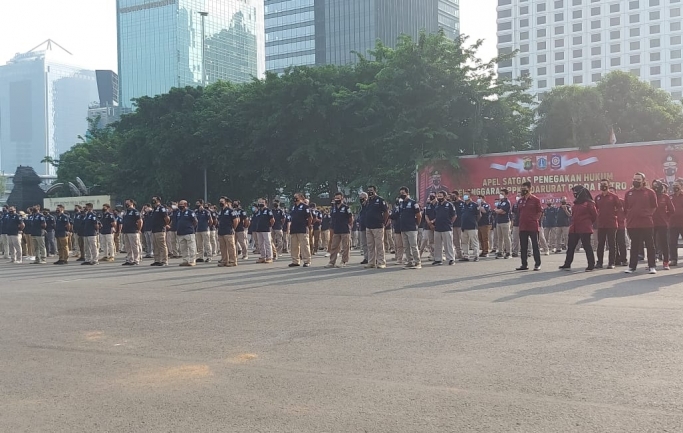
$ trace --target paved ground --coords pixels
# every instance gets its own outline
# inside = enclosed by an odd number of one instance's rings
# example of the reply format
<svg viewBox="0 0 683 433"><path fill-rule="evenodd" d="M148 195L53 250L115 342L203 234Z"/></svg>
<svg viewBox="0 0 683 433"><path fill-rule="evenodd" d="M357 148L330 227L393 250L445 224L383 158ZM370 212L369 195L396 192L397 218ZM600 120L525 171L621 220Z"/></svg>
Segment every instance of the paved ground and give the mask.
<svg viewBox="0 0 683 433"><path fill-rule="evenodd" d="M285 260L270 266L249 262L232 269L204 265L193 268L122 267L119 263L69 267L0 264L0 432L503 432L683 432L683 269L630 276L614 271L562 273L556 270L562 256L546 257L543 272L515 273L516 260L494 260L412 271L392 267L383 271L366 271L358 267L324 270L325 259L317 257L312 268L287 269ZM578 256L577 265L583 267L585 258Z"/></svg>

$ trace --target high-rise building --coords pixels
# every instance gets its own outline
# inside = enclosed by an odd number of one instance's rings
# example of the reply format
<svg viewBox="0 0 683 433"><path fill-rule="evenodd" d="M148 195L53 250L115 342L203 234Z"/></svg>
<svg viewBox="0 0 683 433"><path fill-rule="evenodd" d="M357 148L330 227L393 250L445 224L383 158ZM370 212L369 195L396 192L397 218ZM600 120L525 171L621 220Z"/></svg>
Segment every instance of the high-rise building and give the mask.
<svg viewBox="0 0 683 433"><path fill-rule="evenodd" d="M678 0L498 0L497 15L498 51L503 54L518 50L519 54L512 60L499 64L499 74L510 77L529 76L532 80L531 92L540 98L554 86L570 84L595 84L607 73L613 70L627 71L650 83L671 93L674 99L681 99L683 89L681 12L683 4Z"/></svg>
<svg viewBox="0 0 683 433"><path fill-rule="evenodd" d="M131 99L143 96L154 96L168 92L173 87L197 86L203 84L203 75L207 85L219 80L235 82L246 82L265 73L265 60L263 10L263 0L117 0L118 53L120 104L125 107L132 106Z"/></svg>
<svg viewBox="0 0 683 433"><path fill-rule="evenodd" d="M91 105L88 110L88 118L91 120L97 120L97 128L103 128L112 123L120 120L122 115L132 112L131 107L123 107L118 105L119 87L118 75L114 72L110 70L96 70L97 86L99 97L99 103Z"/></svg>
<svg viewBox="0 0 683 433"><path fill-rule="evenodd" d="M94 71L75 66L71 54L53 41L49 40L28 52L15 55L6 65L0 66L0 171L11 174L20 165L33 167L39 175L53 175L55 170L52 165L40 162L47 156L57 159L60 154L70 149L87 130L88 107L99 99Z"/></svg>
<svg viewBox="0 0 683 433"><path fill-rule="evenodd" d="M324 64L342 65L354 62L356 58L354 51L368 56L368 51L374 48L377 38L389 46L394 46L402 33L416 38L421 30L433 32L443 29L448 37L455 38L459 33L459 0L265 0L266 54L266 66L268 71L281 72L289 66Z"/></svg>

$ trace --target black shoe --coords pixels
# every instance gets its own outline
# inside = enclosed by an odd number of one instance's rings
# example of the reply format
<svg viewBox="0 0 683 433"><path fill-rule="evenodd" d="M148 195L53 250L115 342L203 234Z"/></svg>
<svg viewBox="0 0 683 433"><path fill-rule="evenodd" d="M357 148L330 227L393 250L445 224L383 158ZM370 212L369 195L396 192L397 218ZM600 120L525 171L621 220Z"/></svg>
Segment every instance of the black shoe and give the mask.
<svg viewBox="0 0 683 433"><path fill-rule="evenodd" d="M359 263L362 265L368 264L368 261L367 260L363 260L363 261Z"/></svg>
<svg viewBox="0 0 683 433"><path fill-rule="evenodd" d="M90 262L83 261L85 262L81 263L81 265L92 265L92 263Z"/></svg>
<svg viewBox="0 0 683 433"><path fill-rule="evenodd" d="M470 261L469 258L462 258L457 261L464 262L468 262Z"/></svg>
<svg viewBox="0 0 683 433"><path fill-rule="evenodd" d="M629 266L629 263L625 261L621 263L622 268L623 267L625 267Z"/></svg>
<svg viewBox="0 0 683 433"><path fill-rule="evenodd" d="M529 270L528 266L521 266L515 269L518 271L525 271Z"/></svg>
<svg viewBox="0 0 683 433"><path fill-rule="evenodd" d="M165 263L159 263L158 266L163 267L165 267L169 264Z"/></svg>
<svg viewBox="0 0 683 433"><path fill-rule="evenodd" d="M593 267L589 267L585 269L585 272L590 272L594 271L595 268Z"/></svg>
<svg viewBox="0 0 683 433"><path fill-rule="evenodd" d="M431 264L434 266L438 266L442 265L442 261L435 261Z"/></svg>
<svg viewBox="0 0 683 433"><path fill-rule="evenodd" d="M85 260L86 259L82 257L76 260L78 262L84 262Z"/></svg>
<svg viewBox="0 0 683 433"><path fill-rule="evenodd" d="M291 268L294 267L299 267L300 265L295 263L291 263L287 266Z"/></svg>
<svg viewBox="0 0 683 433"><path fill-rule="evenodd" d="M121 265L123 266L130 266L134 264L130 262L126 262Z"/></svg>
<svg viewBox="0 0 683 433"><path fill-rule="evenodd" d="M207 263L213 262L212 261L212 259L210 258L208 258L204 261Z"/></svg>
<svg viewBox="0 0 683 433"><path fill-rule="evenodd" d="M599 263L595 265L594 268L595 269L603 269L603 264L601 263Z"/></svg>
<svg viewBox="0 0 683 433"><path fill-rule="evenodd" d="M509 254L505 254L504 259L510 259L511 255L508 253Z"/></svg>
<svg viewBox="0 0 683 433"><path fill-rule="evenodd" d="M59 265L63 264L63 261L61 260L59 260L53 263L55 265Z"/></svg>
<svg viewBox="0 0 683 433"><path fill-rule="evenodd" d="M150 266L161 266L161 263L157 262L153 262L155 263L150 264Z"/></svg>
<svg viewBox="0 0 683 433"><path fill-rule="evenodd" d="M198 259L195 261L198 263L203 263L205 260L202 258Z"/></svg>
<svg viewBox="0 0 683 433"><path fill-rule="evenodd" d="M569 271L571 268L571 266L569 265L561 265L563 266L559 266L560 271L561 270L565 270Z"/></svg>
<svg viewBox="0 0 683 433"><path fill-rule="evenodd" d="M514 258L518 257L518 254L516 253L512 253L512 257Z"/></svg>
<svg viewBox="0 0 683 433"><path fill-rule="evenodd" d="M450 266L454 265L455 263L455 261L454 260L450 260L448 264Z"/></svg>
<svg viewBox="0 0 683 433"><path fill-rule="evenodd" d="M495 258L498 259L502 259L504 257L502 253L497 253L499 254L496 254Z"/></svg>
<svg viewBox="0 0 683 433"><path fill-rule="evenodd" d="M303 267L308 268L306 267L310 267L310 264L306 263L305 264L304 262Z"/></svg>

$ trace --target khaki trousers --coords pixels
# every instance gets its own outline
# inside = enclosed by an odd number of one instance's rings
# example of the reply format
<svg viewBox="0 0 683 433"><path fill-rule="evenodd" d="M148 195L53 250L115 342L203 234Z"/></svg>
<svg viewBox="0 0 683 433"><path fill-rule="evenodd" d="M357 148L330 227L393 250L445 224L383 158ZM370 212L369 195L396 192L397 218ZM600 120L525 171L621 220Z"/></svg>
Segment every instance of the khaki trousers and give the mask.
<svg viewBox="0 0 683 433"><path fill-rule="evenodd" d="M479 247L478 232L475 228L471 230L462 230L462 244L464 248L463 251L465 257L469 256L469 251L472 250L473 252L473 258L477 258L479 254Z"/></svg>
<svg viewBox="0 0 683 433"><path fill-rule="evenodd" d="M170 256L179 256L179 242L178 237L176 231L168 231L166 235L167 248Z"/></svg>
<svg viewBox="0 0 683 433"><path fill-rule="evenodd" d="M314 229L313 232L313 249L311 250L311 254L314 255L319 251L321 240L321 230L319 229Z"/></svg>
<svg viewBox="0 0 683 433"><path fill-rule="evenodd" d="M177 236L179 244L180 250L179 252L182 258L184 263L195 264L196 262L196 257L197 253L195 235L193 234L186 235L181 235Z"/></svg>
<svg viewBox="0 0 683 433"><path fill-rule="evenodd" d="M153 251L154 261L157 263L161 263L168 264L168 251L165 238L165 232L159 232L157 233L152 233L153 239Z"/></svg>
<svg viewBox="0 0 683 433"><path fill-rule="evenodd" d="M569 231L569 227L558 227L556 228L557 232L557 248L567 248L568 242Z"/></svg>
<svg viewBox="0 0 683 433"><path fill-rule="evenodd" d="M462 229L459 227L453 227L453 241L455 254L458 259L464 258L463 254L462 243Z"/></svg>
<svg viewBox="0 0 683 433"><path fill-rule="evenodd" d="M46 259L46 253L45 238L42 236L32 236L33 251L35 256L35 262L44 262Z"/></svg>
<svg viewBox="0 0 683 433"><path fill-rule="evenodd" d="M548 248L551 249L559 248L556 237L557 233L557 231L555 227L544 227L543 231L545 236Z"/></svg>
<svg viewBox="0 0 683 433"><path fill-rule="evenodd" d="M342 258L342 263L346 264L349 260L350 248L350 234L337 234L335 233L332 237L330 251L330 259L329 263L333 265L335 264L339 254L341 254Z"/></svg>
<svg viewBox="0 0 683 433"><path fill-rule="evenodd" d="M114 242L114 238L113 234L100 234L100 243L102 247L103 253L103 258L114 258L116 255Z"/></svg>
<svg viewBox="0 0 683 433"><path fill-rule="evenodd" d="M404 250L406 257L406 263L416 265L421 264L421 259L419 254L417 242L418 231L403 231L402 234L403 240Z"/></svg>
<svg viewBox="0 0 683 433"><path fill-rule="evenodd" d="M204 260L211 257L210 231L204 231L202 232L197 232L195 238L196 236L197 253L199 258Z"/></svg>
<svg viewBox="0 0 683 433"><path fill-rule="evenodd" d="M272 235L273 243L275 246L277 252L281 253L283 250L284 245L283 244L283 231L281 230L272 230Z"/></svg>
<svg viewBox="0 0 683 433"><path fill-rule="evenodd" d="M273 258L272 238L270 232L254 232L257 236L260 254L260 259L272 260Z"/></svg>
<svg viewBox="0 0 683 433"><path fill-rule="evenodd" d="M235 240L235 234L230 234L228 235L222 235L218 236L220 246L221 258L221 263L224 265L237 266L237 256Z"/></svg>
<svg viewBox="0 0 683 433"><path fill-rule="evenodd" d="M396 233L394 232L393 234L395 250L395 257L397 264L402 264L403 260L404 250L402 234L400 233Z"/></svg>
<svg viewBox="0 0 683 433"><path fill-rule="evenodd" d="M299 265L302 257L304 264L310 264L311 262L310 242L308 237L308 233L300 233L294 234L294 232L291 236L291 251L292 263Z"/></svg>
<svg viewBox="0 0 683 433"><path fill-rule="evenodd" d="M71 248L74 252L74 256L77 257L81 257L83 253L82 252L80 248L81 244L79 241L80 236L76 233L72 233L71 238Z"/></svg>
<svg viewBox="0 0 683 433"><path fill-rule="evenodd" d="M283 232L283 252L287 252L290 251L291 245L291 237L289 233L287 232Z"/></svg>
<svg viewBox="0 0 683 433"><path fill-rule="evenodd" d="M56 238L58 253L58 260L65 262L68 262L69 254L68 241L68 237L58 237Z"/></svg>
<svg viewBox="0 0 683 433"><path fill-rule="evenodd" d="M22 263L22 235L21 233L17 235L8 235L8 239L9 255L10 260L17 263Z"/></svg>
<svg viewBox="0 0 683 433"><path fill-rule="evenodd" d="M517 227L513 226L512 229L512 253L515 254L519 254L520 252L520 231L518 225Z"/></svg>
<svg viewBox="0 0 683 433"><path fill-rule="evenodd" d="M6 234L2 234L1 236L0 234L0 248L5 259L9 258L9 246Z"/></svg>
<svg viewBox="0 0 683 433"><path fill-rule="evenodd" d="M97 240L98 236L96 235L94 236L89 236L81 237L84 243L85 261L91 263L98 263L98 257L99 253L98 249Z"/></svg>
<svg viewBox="0 0 683 433"><path fill-rule="evenodd" d="M326 252L329 252L330 247L329 242L330 244L330 231L328 230L323 230L325 231L321 231L321 240L322 246Z"/></svg>
<svg viewBox="0 0 683 433"><path fill-rule="evenodd" d="M481 253L488 254L490 250L489 241L489 237L491 229L490 225L479 226L478 230L479 244L481 248Z"/></svg>
<svg viewBox="0 0 683 433"><path fill-rule="evenodd" d="M211 248L211 256L214 256L218 254L218 248L219 248L217 236L217 231L215 230L210 230L209 235L210 244Z"/></svg>
<svg viewBox="0 0 683 433"><path fill-rule="evenodd" d="M390 253L391 251L395 251L395 244L393 234L393 229L391 228L385 228L384 239L384 247L385 253Z"/></svg>
<svg viewBox="0 0 683 433"><path fill-rule="evenodd" d="M377 266L386 265L384 243L384 234L385 230L383 228L377 229L370 229L366 229L368 252L368 264Z"/></svg>
<svg viewBox="0 0 683 433"><path fill-rule="evenodd" d="M29 234L24 234L23 237L23 241L26 245L25 252L27 256L32 256L34 255L32 239L33 236Z"/></svg>
<svg viewBox="0 0 683 433"><path fill-rule="evenodd" d="M498 223L496 227L497 254L509 254L513 251L511 249L510 226L510 222L505 223Z"/></svg>
<svg viewBox="0 0 683 433"><path fill-rule="evenodd" d="M124 245L127 255L126 262L139 264L141 260L142 250L140 238L140 233L127 233L123 234Z"/></svg>
<svg viewBox="0 0 683 433"><path fill-rule="evenodd" d="M443 262L443 252L445 248L446 260L450 261L455 260L453 243L452 236L453 231L448 231L444 232L435 232L434 257L435 262Z"/></svg>
<svg viewBox="0 0 683 433"><path fill-rule="evenodd" d="M243 232L236 232L235 235L236 244L240 246L241 254L243 259L249 258L248 257L248 246L247 241L246 232L242 231Z"/></svg>

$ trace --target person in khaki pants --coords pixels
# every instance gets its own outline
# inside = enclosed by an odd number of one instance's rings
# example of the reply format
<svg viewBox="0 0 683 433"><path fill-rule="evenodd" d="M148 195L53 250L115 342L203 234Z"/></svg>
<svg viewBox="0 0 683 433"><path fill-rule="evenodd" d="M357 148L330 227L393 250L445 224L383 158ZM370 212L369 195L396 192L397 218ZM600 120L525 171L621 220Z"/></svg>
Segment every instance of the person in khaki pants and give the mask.
<svg viewBox="0 0 683 433"><path fill-rule="evenodd" d="M240 247L242 260L247 260L249 248L247 240L247 234L246 232L250 224L250 221L246 212L242 209L239 201L235 201L233 204L233 209L238 213L239 217L239 222L235 231L235 235L236 243Z"/></svg>
<svg viewBox="0 0 683 433"><path fill-rule="evenodd" d="M368 186L368 199L365 216L368 256L368 262L365 268L386 268L384 241L385 227L389 218L388 207L385 200L377 195L375 186ZM404 248L406 247L404 241Z"/></svg>
<svg viewBox="0 0 683 433"><path fill-rule="evenodd" d="M57 242L58 256L58 261L53 264L58 265L65 265L68 263L69 253L69 244L68 246L69 231L71 230L70 217L64 213L64 205L57 205L56 211L57 215L55 219L55 237Z"/></svg>
<svg viewBox="0 0 683 433"><path fill-rule="evenodd" d="M221 260L217 263L219 267L233 267L237 266L237 255L235 239L235 230L240 222L240 213L232 207L232 200L224 196L218 201L220 206L217 216L217 234L220 245Z"/></svg>
<svg viewBox="0 0 683 433"><path fill-rule="evenodd" d="M124 243L127 254L126 261L123 266L134 266L139 265L142 256L141 237L141 233L143 226L143 218L141 213L136 209L134 200L128 199L125 203L126 209L122 216L121 230L124 238Z"/></svg>
<svg viewBox="0 0 683 433"><path fill-rule="evenodd" d="M326 268L338 267L342 268L346 266L349 260L351 236L350 230L353 223L353 215L351 210L347 205L343 203L344 196L341 192L337 192L334 197L334 203L331 209L331 224L330 231L331 235L330 260ZM342 261L340 265L335 264L341 251Z"/></svg>
<svg viewBox="0 0 683 433"><path fill-rule="evenodd" d="M170 221L166 207L162 205L161 197L157 196L152 198L152 203L153 209L150 217L153 240L153 245L154 261L151 266L168 266L168 252L165 233Z"/></svg>
<svg viewBox="0 0 683 433"><path fill-rule="evenodd" d="M507 189L500 189L499 201L495 205L494 213L496 214L496 235L497 249L496 258L499 259L503 258L508 259L510 258L511 250L510 227L511 215L511 204L507 197L509 192Z"/></svg>
<svg viewBox="0 0 683 433"><path fill-rule="evenodd" d="M22 263L22 232L25 228L24 222L21 216L16 213L16 209L14 206L10 206L8 212L8 217L3 220L3 226L6 230L8 238L8 245L10 262L19 264Z"/></svg>
<svg viewBox="0 0 683 433"><path fill-rule="evenodd" d="M292 263L289 264L289 267L299 267L303 258L303 267L309 267L311 262L311 257L309 233L309 228L312 224L312 217L311 210L305 203L303 194L297 193L294 197L295 203L290 212L289 230L291 237L291 250Z"/></svg>

